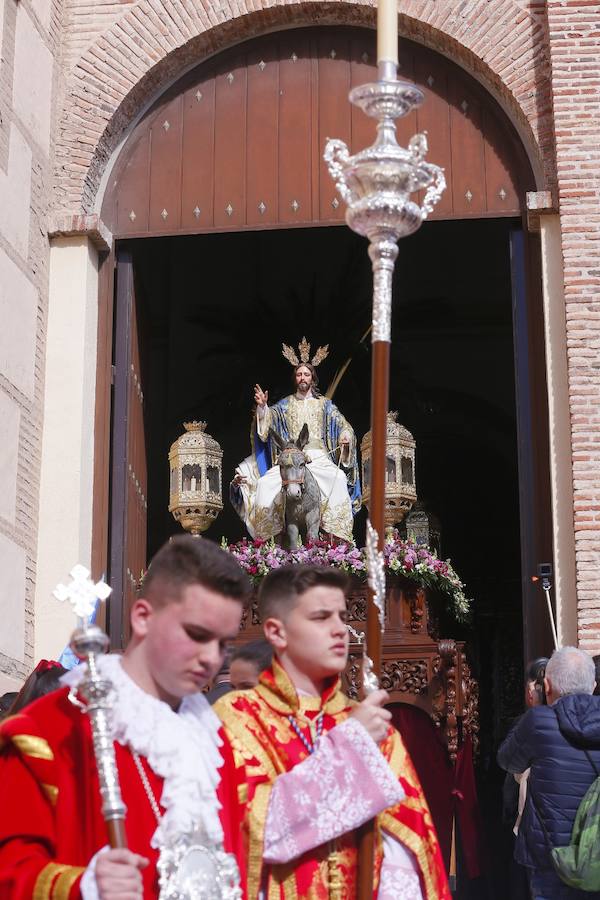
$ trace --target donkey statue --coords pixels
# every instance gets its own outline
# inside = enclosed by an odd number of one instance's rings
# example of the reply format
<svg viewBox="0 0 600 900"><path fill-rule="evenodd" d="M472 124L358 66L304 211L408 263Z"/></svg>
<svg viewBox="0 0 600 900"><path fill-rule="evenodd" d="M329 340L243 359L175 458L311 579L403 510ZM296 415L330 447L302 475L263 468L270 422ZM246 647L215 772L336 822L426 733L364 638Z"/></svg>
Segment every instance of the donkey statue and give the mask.
<svg viewBox="0 0 600 900"><path fill-rule="evenodd" d="M280 451L278 461L282 483L282 492L284 504L284 527L289 549L294 549L301 545L303 539L317 540L319 536L320 512L320 491L317 483L307 466L307 459L303 451L309 439L308 426L304 424L296 441L284 441L271 428L269 432L271 438Z"/></svg>

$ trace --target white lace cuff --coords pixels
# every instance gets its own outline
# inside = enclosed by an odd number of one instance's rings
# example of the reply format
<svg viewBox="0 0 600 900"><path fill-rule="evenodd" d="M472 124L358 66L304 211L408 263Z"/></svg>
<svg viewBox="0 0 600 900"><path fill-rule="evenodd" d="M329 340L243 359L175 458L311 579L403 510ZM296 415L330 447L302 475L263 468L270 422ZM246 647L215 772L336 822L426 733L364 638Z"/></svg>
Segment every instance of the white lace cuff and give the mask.
<svg viewBox="0 0 600 900"><path fill-rule="evenodd" d="M108 851L109 847L105 846L93 856L83 874L80 883L80 889L82 900L99 900L99 895L95 873L97 860L100 855Z"/></svg>
<svg viewBox="0 0 600 900"><path fill-rule="evenodd" d="M320 845L355 829L384 810L401 802L405 795L401 786L375 742L356 719L350 718L323 736L315 753L294 768L276 779L270 797L265 828L263 856L266 863L285 863Z"/></svg>

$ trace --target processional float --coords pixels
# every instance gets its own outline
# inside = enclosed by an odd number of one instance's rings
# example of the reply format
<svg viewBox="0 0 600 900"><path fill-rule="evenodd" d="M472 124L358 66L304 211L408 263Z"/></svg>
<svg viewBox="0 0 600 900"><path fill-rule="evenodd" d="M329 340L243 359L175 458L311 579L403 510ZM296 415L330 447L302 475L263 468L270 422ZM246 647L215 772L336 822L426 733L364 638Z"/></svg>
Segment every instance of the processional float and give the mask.
<svg viewBox="0 0 600 900"><path fill-rule="evenodd" d="M364 682L365 692L376 689L381 671L382 635L385 612L385 578L383 554L385 515L386 438L389 397L392 286L394 266L398 251L397 241L415 232L439 200L445 187L445 177L441 168L425 161L427 143L425 135L416 134L405 149L397 144L395 121L423 103L424 95L415 85L397 79L398 57L397 0L378 0L377 45L378 81L353 88L349 100L377 122L377 136L373 145L351 156L345 143L337 139L327 140L324 157L340 195L347 205L346 222L353 231L368 238L373 277L371 408L371 477L367 553L369 565ZM374 825L372 821L362 829L359 846L358 900L371 900L373 891ZM409 198L420 190L426 191L421 205Z"/></svg>

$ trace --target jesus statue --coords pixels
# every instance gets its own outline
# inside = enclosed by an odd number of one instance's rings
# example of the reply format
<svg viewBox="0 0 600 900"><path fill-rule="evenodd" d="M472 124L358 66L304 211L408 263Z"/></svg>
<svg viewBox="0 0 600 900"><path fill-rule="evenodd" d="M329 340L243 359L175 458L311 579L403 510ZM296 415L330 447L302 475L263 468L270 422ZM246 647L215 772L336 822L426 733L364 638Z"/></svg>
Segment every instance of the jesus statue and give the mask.
<svg viewBox="0 0 600 900"><path fill-rule="evenodd" d="M319 348L311 360L310 346L304 337L299 346L299 359L291 347L283 345L283 355L293 366L294 392L272 406L268 406L268 393L257 383L254 389L256 413L252 431L253 453L237 467L230 491L231 500L252 537L266 539L277 536L284 530L284 512L280 471L276 461L276 448L269 431L275 432L284 442L296 440L306 423L310 439L304 449L308 467L318 484L320 493L320 529L327 534L348 541L352 541L353 516L360 509L361 495L355 434L352 428L334 404L319 392L316 368L328 354L328 346Z"/></svg>

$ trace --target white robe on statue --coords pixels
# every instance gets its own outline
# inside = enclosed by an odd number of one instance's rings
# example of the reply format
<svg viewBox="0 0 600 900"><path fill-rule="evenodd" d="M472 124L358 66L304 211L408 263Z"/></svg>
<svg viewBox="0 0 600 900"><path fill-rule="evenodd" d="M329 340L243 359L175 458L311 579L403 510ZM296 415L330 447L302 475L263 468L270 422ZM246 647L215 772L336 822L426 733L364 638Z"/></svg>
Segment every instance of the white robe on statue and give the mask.
<svg viewBox="0 0 600 900"><path fill-rule="evenodd" d="M291 439L296 440L305 423L309 429L309 442L303 450L309 459L308 468L318 484L321 496L321 529L344 540L352 541L353 512L345 470L334 462L323 440L323 418L324 398L307 397L303 400L291 395L288 399L288 428ZM279 465L274 465L257 481L251 525L257 537L268 539L284 531L284 509ZM267 407L257 418L257 433L263 441L267 441L273 417L271 409ZM351 442L355 440L351 427L347 426L346 431Z"/></svg>

